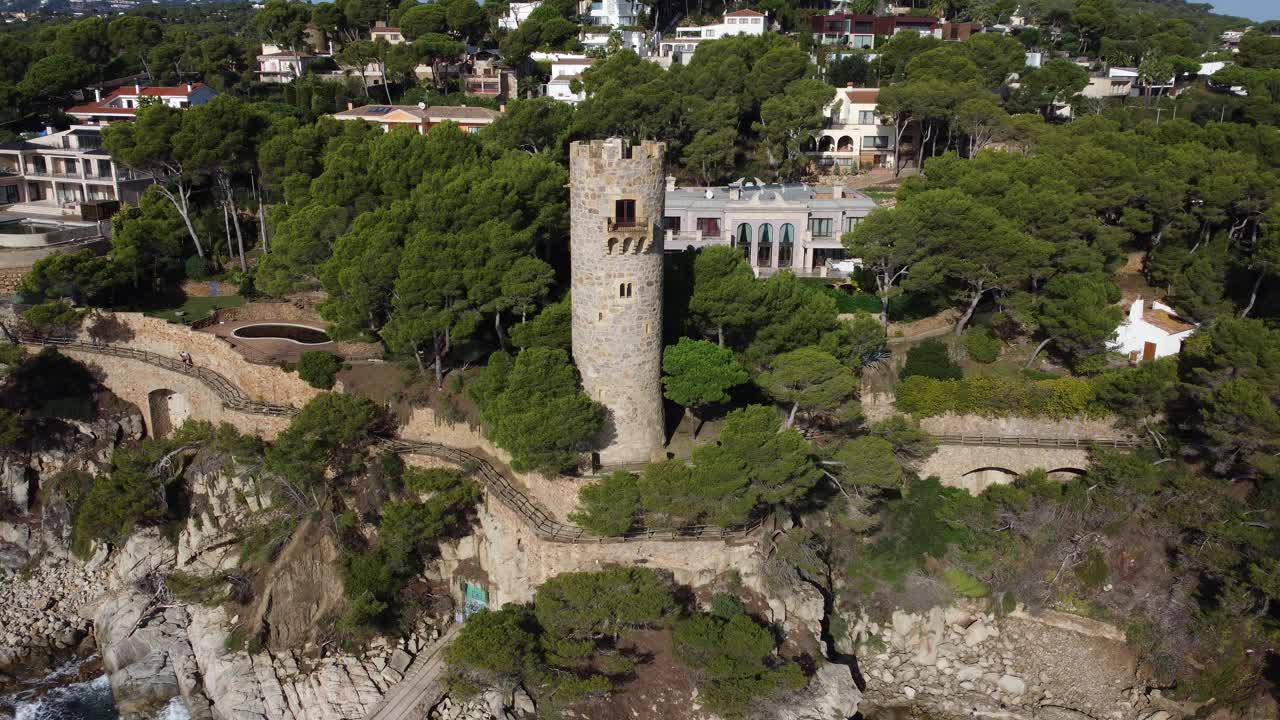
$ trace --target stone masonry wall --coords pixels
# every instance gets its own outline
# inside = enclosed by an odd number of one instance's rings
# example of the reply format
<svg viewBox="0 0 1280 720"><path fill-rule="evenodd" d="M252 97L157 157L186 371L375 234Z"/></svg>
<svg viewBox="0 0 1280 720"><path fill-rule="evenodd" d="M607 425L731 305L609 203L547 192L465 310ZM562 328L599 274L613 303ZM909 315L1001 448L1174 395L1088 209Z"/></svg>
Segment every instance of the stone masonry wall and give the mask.
<svg viewBox="0 0 1280 720"><path fill-rule="evenodd" d="M585 485L594 482L595 478L577 478L562 476L547 478L535 473L516 473L510 469L511 455L495 445L478 430L463 424L451 424L437 417L430 407L415 407L407 422L398 431L399 436L407 440L436 442L496 460L505 466L503 470L538 506L562 522L571 522L570 515L576 510L579 490Z"/></svg>
<svg viewBox="0 0 1280 720"><path fill-rule="evenodd" d="M645 541L623 543L579 544L557 543L542 540L512 511L496 500L487 500L478 511L479 526L474 533L457 541L441 545L437 577L453 578L460 563L476 562L488 578L489 606L497 608L506 602L530 602L537 588L548 579L562 573L597 570L614 565L638 565L672 571L676 582L696 587L707 585L718 575L732 569L738 571L747 586L760 586L761 555L756 541L749 539L736 543Z"/></svg>
<svg viewBox="0 0 1280 720"><path fill-rule="evenodd" d="M604 465L646 462L663 446L664 433L661 379L663 275L663 245L661 237L665 195L664 145L650 141L628 149L621 139L574 144L571 150L571 235L573 354L586 392L609 410L601 440L600 461ZM615 214L615 200L635 199L637 227L609 230L609 223Z"/></svg>
<svg viewBox="0 0 1280 720"><path fill-rule="evenodd" d="M62 350L66 355L86 365L100 381L122 399L136 406L142 412L149 435L154 435L155 427L151 413L150 392L160 389L167 389L182 394L187 404L189 417L214 423L229 422L242 432L258 435L267 440L274 439L288 424L290 419L286 417L245 414L224 408L216 394L198 379L161 368L134 359L70 350Z"/></svg>
<svg viewBox="0 0 1280 720"><path fill-rule="evenodd" d="M1015 475L1037 468L1053 471L1065 469L1087 470L1089 458L1088 450L1081 448L1028 448L967 445L941 445L918 470L921 477L937 475L945 486L963 488L976 495L991 485L1011 482ZM1010 470L1013 475L1001 471Z"/></svg>
<svg viewBox="0 0 1280 720"><path fill-rule="evenodd" d="M248 398L268 403L300 407L320 392L308 385L296 375L275 367L249 363L224 341L210 333L192 331L185 326L168 323L161 319L147 317L139 313L115 313L114 318L128 327L134 336L121 344L133 349L148 351L176 360L179 351L184 350L190 353L196 366L206 367L219 373L236 385ZM82 331L81 341L89 342L87 332ZM152 367L133 362L142 369Z"/></svg>

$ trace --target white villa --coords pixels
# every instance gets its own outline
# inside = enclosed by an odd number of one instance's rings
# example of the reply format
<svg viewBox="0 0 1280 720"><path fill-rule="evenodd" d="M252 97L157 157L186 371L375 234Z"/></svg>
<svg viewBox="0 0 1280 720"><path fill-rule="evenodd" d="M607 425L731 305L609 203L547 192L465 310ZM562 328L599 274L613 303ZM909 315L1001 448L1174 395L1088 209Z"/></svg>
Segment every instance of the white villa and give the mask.
<svg viewBox="0 0 1280 720"><path fill-rule="evenodd" d="M213 89L201 83L187 84L171 87L134 85L118 88L105 97L95 88L95 100L70 108L65 112L82 123L101 124L123 120L133 120L138 109L144 104L154 102L180 109L191 107L209 102L217 94Z"/></svg>
<svg viewBox="0 0 1280 720"><path fill-rule="evenodd" d="M865 169L877 167L893 167L895 131L893 126L877 115L876 110L879 88L856 88L851 85L837 92L835 98L826 110L828 121L827 126L813 140L808 150L818 165Z"/></svg>
<svg viewBox="0 0 1280 720"><path fill-rule="evenodd" d="M54 132L28 140L0 145L0 206L15 214L79 219L84 203L94 201L118 201L136 204L142 192L153 180L149 175L139 174L117 164L101 147L101 125L74 125L68 130Z"/></svg>
<svg viewBox="0 0 1280 720"><path fill-rule="evenodd" d="M726 187L677 187L674 177L668 177L665 198L665 252L678 252L715 245L738 247L758 277L765 277L787 268L799 276L843 277L848 275L847 253L841 241L842 235L852 230L877 204L868 197L839 185L821 186L799 183L771 184L741 180Z"/></svg>
<svg viewBox="0 0 1280 720"><path fill-rule="evenodd" d="M632 27L641 24L642 19L650 13L650 6L638 0L579 0L579 12L583 17L585 22L591 25L618 28Z"/></svg>
<svg viewBox="0 0 1280 720"><path fill-rule="evenodd" d="M766 16L754 10L744 9L723 14L722 23L700 26L685 26L677 27L673 36L663 38L659 43L657 61L668 68L672 62L688 63L695 51L699 42L737 35L759 36L764 34L768 25Z"/></svg>
<svg viewBox="0 0 1280 720"><path fill-rule="evenodd" d="M1125 354L1132 361L1146 361L1177 354L1184 340L1196 331L1197 325L1177 316L1172 308L1157 301L1152 301L1149 308L1140 296L1131 305L1126 319L1120 324L1110 345L1111 350Z"/></svg>

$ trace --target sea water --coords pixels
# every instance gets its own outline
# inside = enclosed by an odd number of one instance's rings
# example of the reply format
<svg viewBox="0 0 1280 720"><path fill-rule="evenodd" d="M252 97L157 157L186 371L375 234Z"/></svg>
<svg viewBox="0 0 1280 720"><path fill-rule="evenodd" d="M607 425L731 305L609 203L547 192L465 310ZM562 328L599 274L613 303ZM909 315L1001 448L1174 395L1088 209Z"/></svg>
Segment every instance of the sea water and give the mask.
<svg viewBox="0 0 1280 720"><path fill-rule="evenodd" d="M119 720L113 701L109 681L106 674L91 680L66 684L59 684L60 678L72 678L78 673L81 662L77 661L64 666L36 683L42 687L56 686L33 699L30 692L19 693L16 697L0 698L0 711L11 702L15 720ZM175 698L157 714L156 720L190 720L190 715L180 699Z"/></svg>

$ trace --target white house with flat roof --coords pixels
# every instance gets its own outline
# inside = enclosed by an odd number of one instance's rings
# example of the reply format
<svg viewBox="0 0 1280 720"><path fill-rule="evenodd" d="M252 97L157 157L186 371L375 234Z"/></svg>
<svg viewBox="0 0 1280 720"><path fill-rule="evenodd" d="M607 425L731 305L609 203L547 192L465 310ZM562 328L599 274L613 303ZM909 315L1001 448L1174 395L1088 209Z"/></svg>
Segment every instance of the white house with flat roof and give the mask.
<svg viewBox="0 0 1280 720"><path fill-rule="evenodd" d="M585 24L615 28L633 27L641 24L643 20L650 13L650 6L646 3L635 0L579 0L579 13L583 18Z"/></svg>
<svg viewBox="0 0 1280 720"><path fill-rule="evenodd" d="M150 175L137 173L116 163L101 146L101 125L75 125L69 129L26 140L0 145L0 206L16 214L79 219L83 203L97 201L117 201L137 204L141 194L154 180Z"/></svg>
<svg viewBox="0 0 1280 720"><path fill-rule="evenodd" d="M849 273L833 269L832 265L848 258L840 239L878 206L869 197L840 186L821 186L798 183L773 184L741 180L728 186L677 188L674 178L668 176L664 213L665 250L670 253L722 244L739 248L759 278L765 277L785 268L803 276L841 277Z"/></svg>

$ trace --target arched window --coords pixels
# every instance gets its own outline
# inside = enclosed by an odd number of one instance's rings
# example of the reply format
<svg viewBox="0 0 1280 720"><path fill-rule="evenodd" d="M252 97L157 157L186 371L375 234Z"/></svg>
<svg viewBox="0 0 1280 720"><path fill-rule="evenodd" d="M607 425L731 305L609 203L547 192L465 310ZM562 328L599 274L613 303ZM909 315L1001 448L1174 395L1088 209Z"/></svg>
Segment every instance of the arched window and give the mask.
<svg viewBox="0 0 1280 720"><path fill-rule="evenodd" d="M631 242L631 238L624 238L622 243L622 247L621 254L627 254L630 248Z"/></svg>
<svg viewBox="0 0 1280 720"><path fill-rule="evenodd" d="M835 139L829 136L822 136L818 142L818 152L830 152L834 149Z"/></svg>
<svg viewBox="0 0 1280 720"><path fill-rule="evenodd" d="M759 232L759 243L756 261L756 267L771 267L773 247L772 249L773 237L772 226L767 223L760 225Z"/></svg>
<svg viewBox="0 0 1280 720"><path fill-rule="evenodd" d="M779 259L779 267L791 267L793 262L792 256L794 228L792 224L788 223L781 225L780 230Z"/></svg>
<svg viewBox="0 0 1280 720"><path fill-rule="evenodd" d="M628 298L632 297L632 283L626 283L626 297Z"/></svg>
<svg viewBox="0 0 1280 720"><path fill-rule="evenodd" d="M854 152L854 142L852 138L848 136L841 136L838 141L836 148L838 152Z"/></svg>
<svg viewBox="0 0 1280 720"><path fill-rule="evenodd" d="M619 286L619 297L624 298L627 296L626 291L626 284L622 282Z"/></svg>
<svg viewBox="0 0 1280 720"><path fill-rule="evenodd" d="M736 240L738 248L745 258L750 258L752 238L752 233L751 226L746 223L740 223L737 228Z"/></svg>
<svg viewBox="0 0 1280 720"><path fill-rule="evenodd" d="M615 252L618 241L616 237L611 237L608 241L608 254L612 255Z"/></svg>

